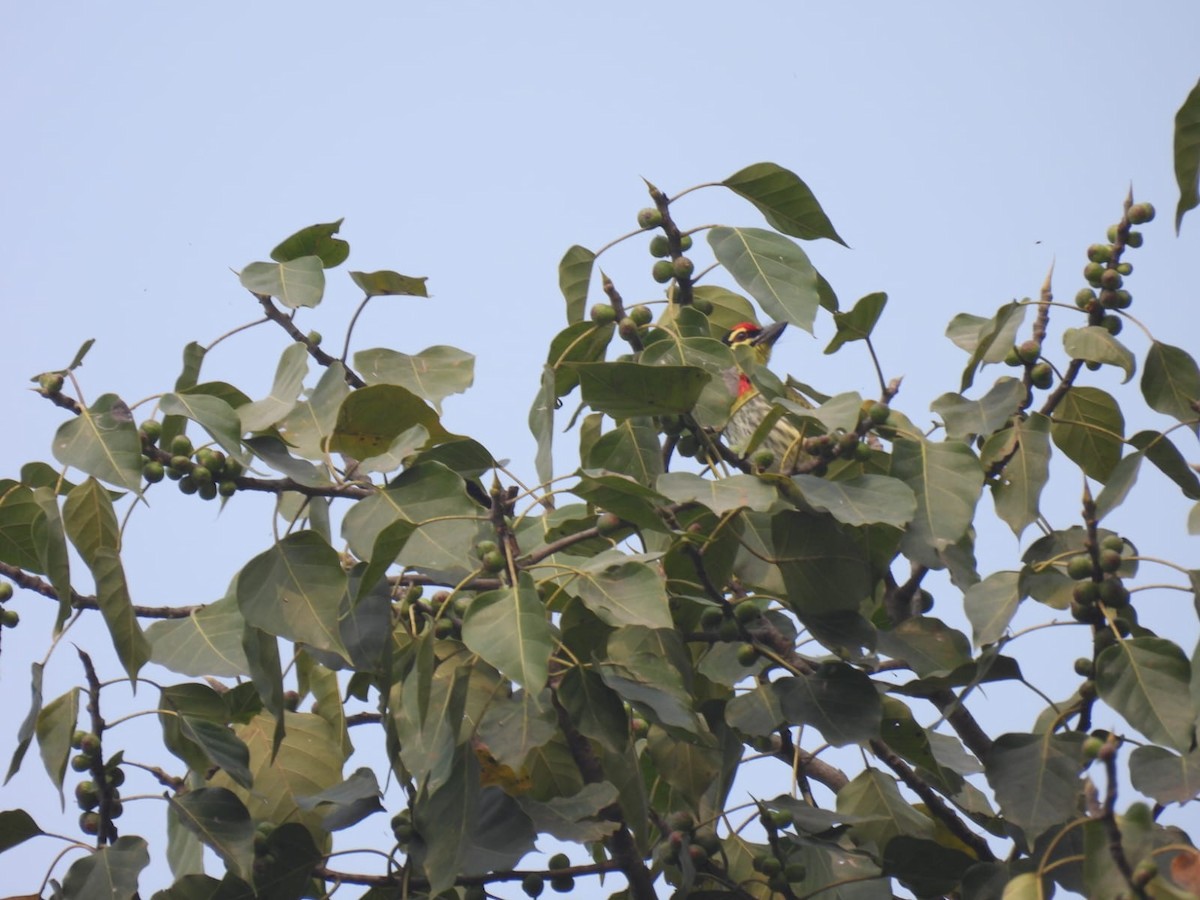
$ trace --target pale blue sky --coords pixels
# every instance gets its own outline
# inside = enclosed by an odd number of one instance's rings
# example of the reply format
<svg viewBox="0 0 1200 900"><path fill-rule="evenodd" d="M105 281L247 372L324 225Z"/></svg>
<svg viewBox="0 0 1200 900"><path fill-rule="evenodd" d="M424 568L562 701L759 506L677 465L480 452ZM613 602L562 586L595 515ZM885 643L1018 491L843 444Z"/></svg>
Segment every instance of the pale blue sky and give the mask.
<svg viewBox="0 0 1200 900"><path fill-rule="evenodd" d="M4 354L0 354L0 405L8 425L0 452L0 475L15 475L23 462L45 458L62 413L26 390L30 375L67 364L83 339L98 339L81 373L86 399L114 390L131 403L172 384L187 340L204 342L256 316L257 306L229 271L260 258L296 228L345 216L351 268L428 275L432 300L378 300L360 321L355 347L382 345L409 352L445 342L478 354L476 388L446 403L448 428L473 434L528 476L533 445L524 423L548 340L565 322L555 265L572 242L595 248L633 227L647 177L670 193L767 159L796 171L814 190L851 250L825 242L806 248L847 306L864 293L885 289L891 298L877 337L886 374L907 376L897 406L927 424L929 401L956 386L964 357L941 333L957 311L988 315L1009 298L1034 295L1055 259L1057 295L1067 301L1079 286L1084 249L1115 219L1128 184L1161 210L1133 264L1134 313L1159 337L1198 352L1195 268L1200 222L1192 218L1178 241L1169 228L1175 195L1170 156L1172 115L1196 81L1200 4L1176 3L711 3L440 3L9 6L0 39L0 115L5 125L0 186ZM138 603L199 603L219 597L237 565L272 539L264 503L237 496L226 512L162 490L128 528L129 570ZM834 329L819 318L816 341L791 329L775 366L827 390L874 390L869 361L853 347L831 358L819 354ZM49 605L20 598L21 629L4 635L1 759L6 761L26 703L24 673L49 632ZM1180 537L1186 506L1160 477L1142 474L1151 496L1115 521L1146 549L1194 565L1196 544ZM205 369L259 397L268 389L283 336L263 327L216 350ZM694 194L677 207L685 223L762 224L753 209L715 190ZM641 239L602 259L629 300L657 297ZM333 273L324 306L305 318L337 345L357 297L345 275ZM49 795L34 752L0 805L45 804ZM1013 566L1018 546L1006 529L981 540L981 572ZM1039 654L1066 671L1083 644L1064 651L1064 630L1053 629ZM55 653L48 697L77 678L73 651ZM1153 597L1164 622L1194 616L1184 594ZM1051 520L1065 526L1074 512L1079 482L1072 480ZM1031 694L996 689L993 704L1029 703ZM46 840L22 852L47 860L56 849ZM956 596L948 590L936 611L950 619ZM1101 372L1093 383L1116 389L1117 380ZM1141 351L1145 339L1127 328L1129 345ZM1164 424L1131 418L1129 431ZM1134 383L1117 395L1138 402Z"/></svg>

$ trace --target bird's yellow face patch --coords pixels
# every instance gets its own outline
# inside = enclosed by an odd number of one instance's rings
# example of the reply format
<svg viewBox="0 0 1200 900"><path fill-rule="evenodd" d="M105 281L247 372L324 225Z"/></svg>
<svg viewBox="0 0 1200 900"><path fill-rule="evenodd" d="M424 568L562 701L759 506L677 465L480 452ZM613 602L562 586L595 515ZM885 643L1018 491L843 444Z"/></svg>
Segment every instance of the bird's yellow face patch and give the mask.
<svg viewBox="0 0 1200 900"><path fill-rule="evenodd" d="M762 329L752 323L742 323L732 328L725 338L725 343L730 346L734 346L753 343L756 338L761 334Z"/></svg>

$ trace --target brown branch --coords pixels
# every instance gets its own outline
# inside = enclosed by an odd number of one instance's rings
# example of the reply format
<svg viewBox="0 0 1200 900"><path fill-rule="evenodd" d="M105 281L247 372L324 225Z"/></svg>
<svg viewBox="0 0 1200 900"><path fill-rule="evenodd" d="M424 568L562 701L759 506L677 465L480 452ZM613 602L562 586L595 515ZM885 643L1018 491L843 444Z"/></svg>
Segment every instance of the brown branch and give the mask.
<svg viewBox="0 0 1200 900"><path fill-rule="evenodd" d="M683 255L682 248L682 233L670 214L670 199L654 185L647 181L647 188L656 207L662 215L661 227L668 239L672 261ZM674 277L677 288L672 297L672 302L684 306L691 305L693 301L693 279L689 276L682 277L678 274Z"/></svg>
<svg viewBox="0 0 1200 900"><path fill-rule="evenodd" d="M35 392L60 407L66 409L76 415L82 414L82 407L76 400L62 393L61 390L57 391L49 391L42 389L34 388Z"/></svg>
<svg viewBox="0 0 1200 900"><path fill-rule="evenodd" d="M517 565L522 568L532 566L558 552L574 545L600 536L599 528L593 526L563 537L526 554L517 561Z"/></svg>
<svg viewBox="0 0 1200 900"><path fill-rule="evenodd" d="M325 881L385 888L401 885L401 878L393 875L372 875L335 870L320 865L311 872L312 876ZM523 880L530 875L543 875L548 873L542 870L505 870L490 872L485 875L463 876L456 879L455 884L465 886ZM577 877L603 874L620 870L620 866L612 861L555 869L553 874ZM409 877L409 886L417 888L427 887L427 881L418 877Z"/></svg>
<svg viewBox="0 0 1200 900"><path fill-rule="evenodd" d="M904 783L920 797L932 815L940 821L960 840L969 846L974 852L977 858L986 862L994 862L995 858L986 840L966 826L959 816L942 800L941 796L902 759L882 741L878 739L871 739L870 744L872 752L894 772Z"/></svg>
<svg viewBox="0 0 1200 900"><path fill-rule="evenodd" d="M787 729L781 729L778 733L781 739L780 748L770 754L790 766L796 764L799 775L814 780L836 794L851 781L846 774L836 767L824 761L808 751L796 747Z"/></svg>
<svg viewBox="0 0 1200 900"><path fill-rule="evenodd" d="M1099 757L1104 766L1107 780L1105 799L1100 818L1108 839L1109 852L1114 864L1136 896L1142 900L1147 900L1147 895L1142 885L1135 879L1133 870L1123 848L1122 838L1115 814L1115 807L1117 799L1117 780L1116 759L1117 743L1111 734L1100 751Z"/></svg>
<svg viewBox="0 0 1200 900"><path fill-rule="evenodd" d="M278 324L292 339L305 345L309 354L321 365L327 367L336 362L342 362L346 372L345 381L353 387L357 388L366 387L365 381L341 361L322 350L299 329L291 318L276 307L270 296L251 292L262 306L267 317Z"/></svg>
<svg viewBox="0 0 1200 900"><path fill-rule="evenodd" d="M53 600L57 603L59 599L57 591L46 581L19 568L0 561L0 573L17 585ZM132 609L138 617L165 619L184 618L203 606L167 607L150 607L134 605ZM71 601L72 608L97 610L100 608L95 595L81 595L72 590Z"/></svg>
<svg viewBox="0 0 1200 900"><path fill-rule="evenodd" d="M625 876L628 882L630 896L636 900L656 900L657 895L653 885L653 879L632 836L619 803L614 803L600 814L617 822L619 827L604 841L618 868ZM551 690L551 698L567 747L585 783L600 783L606 780L605 772L589 740L579 732L569 714L559 701L556 691Z"/></svg>
<svg viewBox="0 0 1200 900"><path fill-rule="evenodd" d="M602 288L608 299L616 315L619 324L627 315L622 298L611 279L607 274L601 271ZM622 338L627 341L635 352L643 351L644 347L638 332L634 329L630 335L621 334Z"/></svg>
<svg viewBox="0 0 1200 900"><path fill-rule="evenodd" d="M91 756L89 772L99 794L98 814L99 822L96 837L98 848L117 840L118 832L113 822L113 812L116 799L113 786L107 775L102 753L102 735L107 726L101 714L99 702L101 685L90 657L85 651L77 647L77 651L85 672L88 699L86 709L89 715L91 732L101 744Z"/></svg>
<svg viewBox="0 0 1200 900"><path fill-rule="evenodd" d="M992 740L967 709L960 698L949 689L945 689L931 693L927 699L940 711L944 719L953 728L965 745L981 760L985 758L992 746Z"/></svg>

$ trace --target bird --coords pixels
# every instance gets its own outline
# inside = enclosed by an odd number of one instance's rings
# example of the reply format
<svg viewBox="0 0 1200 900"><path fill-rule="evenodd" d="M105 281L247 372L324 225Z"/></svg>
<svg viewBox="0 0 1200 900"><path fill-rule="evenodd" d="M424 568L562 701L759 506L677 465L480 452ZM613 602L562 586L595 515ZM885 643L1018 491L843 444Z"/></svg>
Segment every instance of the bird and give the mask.
<svg viewBox="0 0 1200 900"><path fill-rule="evenodd" d="M809 457L802 448L805 433L782 414L783 410L774 406L755 386L745 371L735 367L724 373L726 383L734 398L730 414L722 434L730 449L743 455L751 454L757 450L769 450L773 458L765 470L790 474ZM752 322L742 322L730 329L723 340L730 348L748 347L752 350L751 359L755 365L765 365L769 360L773 346L786 328L786 322L773 323L764 327ZM812 405L797 394L787 398L807 407Z"/></svg>

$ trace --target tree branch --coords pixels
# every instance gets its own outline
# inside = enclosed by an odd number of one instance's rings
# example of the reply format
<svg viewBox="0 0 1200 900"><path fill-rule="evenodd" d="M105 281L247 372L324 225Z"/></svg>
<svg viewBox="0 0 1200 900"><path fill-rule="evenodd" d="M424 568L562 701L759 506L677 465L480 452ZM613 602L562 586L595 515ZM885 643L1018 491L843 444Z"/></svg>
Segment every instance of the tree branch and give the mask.
<svg viewBox="0 0 1200 900"><path fill-rule="evenodd" d="M614 861L628 880L630 896L639 900L656 900L657 896L651 875L645 864L630 832L623 811L617 802L607 809L607 816L617 821L619 828L604 841ZM600 783L606 780L604 769L587 738L580 733L557 697L557 691L551 690L551 699L569 751L585 783Z"/></svg>
<svg viewBox="0 0 1200 900"><path fill-rule="evenodd" d="M327 367L334 363L341 361L322 350L297 327L292 319L276 307L270 296L251 292L262 306L267 317L278 324L292 339L305 345L309 354L321 365ZM366 387L366 382L343 362L346 374L346 382L356 388Z"/></svg>
<svg viewBox="0 0 1200 900"><path fill-rule="evenodd" d="M923 800L932 815L940 821L960 840L969 846L980 860L987 862L995 861L995 857L985 839L968 828L958 815L946 805L939 794L881 740L872 739L869 745L877 757L896 773L901 780Z"/></svg>

